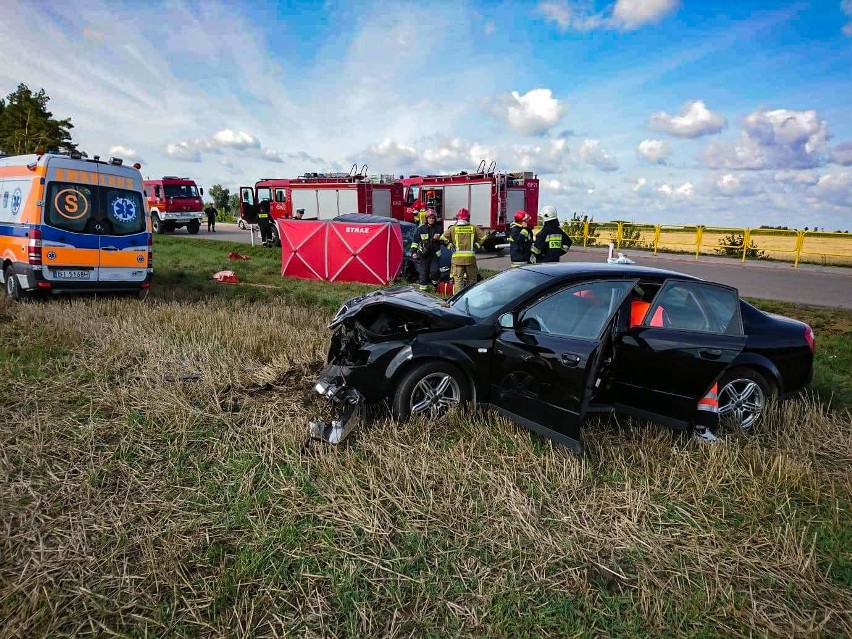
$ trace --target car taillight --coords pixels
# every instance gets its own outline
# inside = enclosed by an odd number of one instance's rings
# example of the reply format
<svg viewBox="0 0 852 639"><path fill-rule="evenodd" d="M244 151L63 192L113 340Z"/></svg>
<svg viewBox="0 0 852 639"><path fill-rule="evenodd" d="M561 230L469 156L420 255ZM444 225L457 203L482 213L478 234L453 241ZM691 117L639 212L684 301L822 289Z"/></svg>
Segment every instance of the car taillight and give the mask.
<svg viewBox="0 0 852 639"><path fill-rule="evenodd" d="M149 271L152 272L153 270L153 235L149 234L147 241L147 263Z"/></svg>
<svg viewBox="0 0 852 639"><path fill-rule="evenodd" d="M28 250L28 263L31 265L42 265L42 235L40 229L32 229L29 231Z"/></svg>
<svg viewBox="0 0 852 639"><path fill-rule="evenodd" d="M806 325L804 335L806 341L811 351L815 353L815 338L814 333L811 327Z"/></svg>

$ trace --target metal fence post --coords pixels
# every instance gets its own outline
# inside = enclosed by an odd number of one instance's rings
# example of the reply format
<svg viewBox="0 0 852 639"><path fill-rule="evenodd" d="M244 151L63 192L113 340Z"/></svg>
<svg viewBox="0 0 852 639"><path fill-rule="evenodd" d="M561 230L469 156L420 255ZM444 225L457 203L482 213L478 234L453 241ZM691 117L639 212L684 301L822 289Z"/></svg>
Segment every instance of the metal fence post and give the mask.
<svg viewBox="0 0 852 639"><path fill-rule="evenodd" d="M797 268L800 258L804 243L806 231L798 231L795 252L794 268Z"/></svg>
<svg viewBox="0 0 852 639"><path fill-rule="evenodd" d="M703 235L703 231L704 227L699 224L696 228L696 245L695 260L698 261L699 259L700 252L702 241Z"/></svg>
<svg viewBox="0 0 852 639"><path fill-rule="evenodd" d="M623 222L617 222L617 229L616 244L618 249L622 248L621 247L621 243L623 234Z"/></svg>
<svg viewBox="0 0 852 639"><path fill-rule="evenodd" d="M586 248L589 235L589 224L588 220L584 222L583 227L583 247Z"/></svg>
<svg viewBox="0 0 852 639"><path fill-rule="evenodd" d="M748 247L750 243L750 228L744 228L743 243L742 261L745 262L746 260Z"/></svg>
<svg viewBox="0 0 852 639"><path fill-rule="evenodd" d="M655 227L654 242L654 254L656 257L658 248L661 231L661 225L657 224Z"/></svg>

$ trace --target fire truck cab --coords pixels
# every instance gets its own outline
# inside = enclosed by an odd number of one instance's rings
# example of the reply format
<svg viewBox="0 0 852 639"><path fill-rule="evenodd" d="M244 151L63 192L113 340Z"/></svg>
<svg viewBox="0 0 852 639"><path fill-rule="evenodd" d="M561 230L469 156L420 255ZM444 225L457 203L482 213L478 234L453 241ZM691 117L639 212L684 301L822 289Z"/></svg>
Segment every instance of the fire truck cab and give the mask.
<svg viewBox="0 0 852 639"><path fill-rule="evenodd" d="M475 173L462 172L449 175L412 176L399 179L403 186L404 220L420 222L416 218L418 204L435 210L439 220L443 220L445 227L452 223L459 209L466 208L470 213L472 223L480 227L485 235L483 250L493 251L506 242L508 226L515 211L523 210L531 216L531 227L536 224L539 195L539 179L531 172L506 173L494 171L494 163L486 169L483 161Z"/></svg>
<svg viewBox="0 0 852 639"><path fill-rule="evenodd" d="M201 226L203 203L202 205L203 188L199 189L193 179L173 176L165 176L159 179L149 179L143 181L147 202L149 206L153 232L160 234L174 230L185 226L190 234L197 234Z"/></svg>
<svg viewBox="0 0 852 639"><path fill-rule="evenodd" d="M364 213L398 219L402 219L402 185L394 180L393 176L384 175L372 176L366 174L366 164L359 173L355 165L349 173L307 173L295 179L261 179L253 186L240 186L240 217L244 224L256 224L259 207L265 202L269 203L270 219L291 219L298 210L303 210L304 219L331 219L341 214L354 213ZM274 245L280 245L277 224L273 223L271 228Z"/></svg>

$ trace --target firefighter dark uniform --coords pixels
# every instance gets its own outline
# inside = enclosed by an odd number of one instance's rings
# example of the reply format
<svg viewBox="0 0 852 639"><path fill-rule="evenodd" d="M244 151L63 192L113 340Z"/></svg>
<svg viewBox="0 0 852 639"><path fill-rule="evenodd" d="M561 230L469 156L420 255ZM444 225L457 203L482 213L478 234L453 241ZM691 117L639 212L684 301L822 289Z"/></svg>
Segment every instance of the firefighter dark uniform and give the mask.
<svg viewBox="0 0 852 639"><path fill-rule="evenodd" d="M258 220L263 246L271 246L271 229L270 206L270 200L264 200L259 204L258 211Z"/></svg>
<svg viewBox="0 0 852 639"><path fill-rule="evenodd" d="M451 260L451 278L454 283L454 294L475 283L477 278L477 268L475 251L482 243L482 233L478 228L470 223L470 216L467 209L460 209L457 215L457 220L455 224L447 229L441 239L451 248L455 248Z"/></svg>
<svg viewBox="0 0 852 639"><path fill-rule="evenodd" d="M558 262L564 253L568 251L572 245L572 239L560 228L555 207L550 206L544 206L540 216L544 223L542 228L537 234L533 243L531 261L538 263L545 263Z"/></svg>
<svg viewBox="0 0 852 639"><path fill-rule="evenodd" d="M418 227L416 241L412 243L411 247L415 253L419 255L418 269L419 273L419 290L428 290L430 283L435 286L439 279L442 227L438 222L434 211L430 211L427 215L426 222Z"/></svg>
<svg viewBox="0 0 852 639"><path fill-rule="evenodd" d="M526 213L522 211L518 211L515 215L515 220L509 229L510 261L513 268L526 265L530 260L532 245L532 232L528 229L525 221L529 219Z"/></svg>

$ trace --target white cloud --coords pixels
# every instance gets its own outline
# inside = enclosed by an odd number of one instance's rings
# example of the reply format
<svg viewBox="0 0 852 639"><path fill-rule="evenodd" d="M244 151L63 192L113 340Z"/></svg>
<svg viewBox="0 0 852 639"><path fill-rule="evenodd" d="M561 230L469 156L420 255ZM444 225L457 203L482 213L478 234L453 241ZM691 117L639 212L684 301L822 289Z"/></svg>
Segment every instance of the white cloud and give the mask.
<svg viewBox="0 0 852 639"><path fill-rule="evenodd" d="M234 131L230 129L223 129L213 134L211 141L211 145L223 148L230 148L238 150L244 150L254 148L260 148L260 143L258 139L249 133L242 131Z"/></svg>
<svg viewBox="0 0 852 639"><path fill-rule="evenodd" d="M666 142L658 140L644 140L637 146L637 154L645 159L652 164L665 164L667 159L671 153L671 148Z"/></svg>
<svg viewBox="0 0 852 639"><path fill-rule="evenodd" d="M571 2L567 0L555 0L557 1L540 2L535 11L548 21L555 23L561 31L575 30L583 32L603 28L630 31L638 29L646 25L656 23L679 6L681 0L619 0L600 11L594 11L587 3Z"/></svg>
<svg viewBox="0 0 852 639"><path fill-rule="evenodd" d="M774 181L782 184L796 186L812 186L818 183L820 177L815 173L810 171L789 170L776 172L773 177Z"/></svg>
<svg viewBox="0 0 852 639"><path fill-rule="evenodd" d="M750 176L735 175L730 173L726 173L717 177L713 185L713 190L719 195L730 198L754 196L764 191L762 183Z"/></svg>
<svg viewBox="0 0 852 639"><path fill-rule="evenodd" d="M261 150L261 157L266 160L273 162L279 163L284 162L284 159L278 151L274 149L267 147L263 147Z"/></svg>
<svg viewBox="0 0 852 639"><path fill-rule="evenodd" d="M118 157L127 160L142 162L142 159L135 149L119 145L115 145L110 147L108 152L110 157Z"/></svg>
<svg viewBox="0 0 852 639"><path fill-rule="evenodd" d="M617 0L613 13L613 20L625 30L635 30L647 24L656 23L672 11L680 4L679 0Z"/></svg>
<svg viewBox="0 0 852 639"><path fill-rule="evenodd" d="M595 167L603 171L613 171L618 170L619 165L615 157L600 146L600 141L595 139L585 139L582 143L578 151L579 160L584 163Z"/></svg>
<svg viewBox="0 0 852 639"><path fill-rule="evenodd" d="M541 181L541 186L543 190L553 194L592 194L596 188L594 183L579 179L565 178L559 179L550 179Z"/></svg>
<svg viewBox="0 0 852 639"><path fill-rule="evenodd" d="M201 154L197 148L190 142L178 142L180 143L167 145L166 150L167 155L173 159L182 161L193 162L201 162Z"/></svg>
<svg viewBox="0 0 852 639"><path fill-rule="evenodd" d="M826 162L827 142L830 136L827 124L814 110L798 111L779 109L757 111L747 116L743 124L743 132L738 142L710 144L702 159L709 167L728 169L799 169L814 168Z"/></svg>
<svg viewBox="0 0 852 639"><path fill-rule="evenodd" d="M649 120L649 125L651 129L669 134L676 137L695 138L720 132L728 125L725 117L709 110L701 99L684 104L679 115L671 115L664 111L652 115Z"/></svg>
<svg viewBox="0 0 852 639"><path fill-rule="evenodd" d="M664 183L657 188L658 192L666 196L672 197L685 198L693 196L695 191L694 186L692 183L687 182L679 187L673 187L672 185Z"/></svg>
<svg viewBox="0 0 852 639"><path fill-rule="evenodd" d="M835 145L831 154L831 162L845 166L852 166L852 141L847 141Z"/></svg>
<svg viewBox="0 0 852 639"><path fill-rule="evenodd" d="M495 108L496 112L516 130L527 135L542 135L557 125L565 112L565 107L558 99L554 98L550 89L539 88L533 89L522 95L517 91L513 91L508 95L498 98Z"/></svg>
<svg viewBox="0 0 852 639"><path fill-rule="evenodd" d="M852 208L852 173L846 172L842 173L823 175L813 189L817 197L822 200L838 206Z"/></svg>

